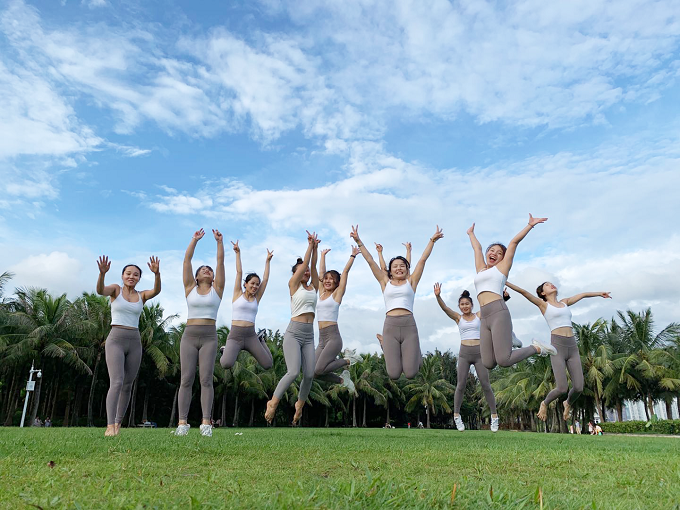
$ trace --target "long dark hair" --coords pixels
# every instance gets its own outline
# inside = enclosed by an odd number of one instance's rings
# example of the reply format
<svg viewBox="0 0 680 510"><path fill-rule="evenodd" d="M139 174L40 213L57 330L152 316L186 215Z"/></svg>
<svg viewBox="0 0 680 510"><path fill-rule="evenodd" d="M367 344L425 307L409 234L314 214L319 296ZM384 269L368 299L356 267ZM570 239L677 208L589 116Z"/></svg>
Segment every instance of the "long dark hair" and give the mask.
<svg viewBox="0 0 680 510"><path fill-rule="evenodd" d="M125 270L129 267L134 267L139 270L140 278L141 278L142 273L142 269L138 266L134 264L127 264L123 269L121 273L121 277L125 272Z"/></svg>
<svg viewBox="0 0 680 510"><path fill-rule="evenodd" d="M330 274L335 282L337 288L338 285L339 287L340 279L340 273L336 270L328 270L323 276L325 279L325 276Z"/></svg>
<svg viewBox="0 0 680 510"><path fill-rule="evenodd" d="M543 291L543 286L547 283L547 281L538 286L536 290L537 296L547 302L547 298L544 292Z"/></svg>
<svg viewBox="0 0 680 510"><path fill-rule="evenodd" d="M298 266L299 265L303 263L303 259L300 257L298 257L296 262L292 267L292 271L293 275L295 273Z"/></svg>

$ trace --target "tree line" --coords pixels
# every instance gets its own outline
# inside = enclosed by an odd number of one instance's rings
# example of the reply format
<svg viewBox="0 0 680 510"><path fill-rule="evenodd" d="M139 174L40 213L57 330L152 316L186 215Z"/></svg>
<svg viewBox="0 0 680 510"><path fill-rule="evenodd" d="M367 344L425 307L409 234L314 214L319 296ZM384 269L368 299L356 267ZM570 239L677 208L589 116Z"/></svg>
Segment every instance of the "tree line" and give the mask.
<svg viewBox="0 0 680 510"><path fill-rule="evenodd" d="M65 295L55 296L40 288L19 288L11 298L3 295L12 274L0 274L0 425L19 425L28 372L32 362L43 371L29 402L26 424L32 424L36 417L50 417L55 426L106 426L105 400L109 382L105 362L104 344L110 329L110 306L108 298L86 292L71 302ZM653 402L664 401L669 418L673 398L680 396L680 326L674 322L656 333L651 308L638 312L620 310L614 318L582 325L574 324L585 376L585 390L574 405L574 416L585 422L592 420L596 411L603 421L606 417L605 408L615 409L620 422L624 400L643 400L648 420L654 415ZM349 368L357 393L351 394L343 386L315 380L301 422L303 426L405 426L423 421L426 427L452 427L453 396L457 379L456 353L435 351L424 355L423 366L415 379L392 381L386 374L383 355L363 354L363 361ZM148 421L173 428L177 422L177 397L180 381L179 345L185 324L173 325L176 315L166 315L160 304L145 304L139 323L143 356L124 425L132 426ZM215 399L212 417L223 426L264 426L264 406L286 369L282 346L283 334L268 329L266 339L274 357L273 369L263 370L248 353L242 352L232 369L223 369L216 358L214 373ZM509 368L497 368L490 373L503 428L567 432L560 401L553 403L546 426L535 417L541 401L555 385L549 357L534 357ZM461 415L469 428L487 427L490 413L477 380L471 373L467 380ZM275 426L287 426L292 418L301 376L283 396ZM189 421L200 421L200 407L195 398ZM224 345L230 329L224 325L218 329L219 345ZM198 377L193 391L200 392Z"/></svg>

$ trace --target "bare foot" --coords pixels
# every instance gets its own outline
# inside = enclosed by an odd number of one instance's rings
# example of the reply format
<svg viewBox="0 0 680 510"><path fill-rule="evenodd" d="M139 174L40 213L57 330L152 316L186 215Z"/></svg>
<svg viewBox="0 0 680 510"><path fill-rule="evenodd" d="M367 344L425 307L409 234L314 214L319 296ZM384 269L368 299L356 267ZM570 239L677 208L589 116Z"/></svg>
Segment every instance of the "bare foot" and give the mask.
<svg viewBox="0 0 680 510"><path fill-rule="evenodd" d="M380 334L376 334L376 336L380 343L381 349L383 349L383 336Z"/></svg>
<svg viewBox="0 0 680 510"><path fill-rule="evenodd" d="M280 400L275 395L272 399L267 402L266 407L265 418L267 422L271 424L275 416L275 413Z"/></svg>
<svg viewBox="0 0 680 510"><path fill-rule="evenodd" d="M543 421L545 422L547 418L547 406L544 401L542 401L538 412L538 418Z"/></svg>
<svg viewBox="0 0 680 510"><path fill-rule="evenodd" d="M111 424L113 425L107 425L105 433L105 437L112 437L116 435L115 425Z"/></svg>
<svg viewBox="0 0 680 510"><path fill-rule="evenodd" d="M115 423L114 426L114 435L118 435L120 432L121 427L121 423Z"/></svg>
<svg viewBox="0 0 680 510"><path fill-rule="evenodd" d="M293 424L297 424L297 423L300 419L302 415L302 411L305 404L305 402L300 400L297 400L295 404L295 413L293 419Z"/></svg>
<svg viewBox="0 0 680 510"><path fill-rule="evenodd" d="M571 407L567 401L566 400L563 404L564 408L563 417L564 421L568 421L571 417Z"/></svg>

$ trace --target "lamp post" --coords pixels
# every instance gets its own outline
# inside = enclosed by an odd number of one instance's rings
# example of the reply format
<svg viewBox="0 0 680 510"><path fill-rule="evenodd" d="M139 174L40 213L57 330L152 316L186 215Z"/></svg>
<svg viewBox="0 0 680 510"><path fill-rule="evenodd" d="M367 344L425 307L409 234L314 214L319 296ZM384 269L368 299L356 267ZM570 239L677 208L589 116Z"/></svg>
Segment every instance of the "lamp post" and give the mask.
<svg viewBox="0 0 680 510"><path fill-rule="evenodd" d="M23 410L20 426L23 429L25 419L30 392L35 390L35 383L36 381L33 380L33 374L35 373L38 379L42 377L42 373L40 369L34 369L33 361L31 368L29 372L29 379L27 383L26 390L26 395Z"/></svg>

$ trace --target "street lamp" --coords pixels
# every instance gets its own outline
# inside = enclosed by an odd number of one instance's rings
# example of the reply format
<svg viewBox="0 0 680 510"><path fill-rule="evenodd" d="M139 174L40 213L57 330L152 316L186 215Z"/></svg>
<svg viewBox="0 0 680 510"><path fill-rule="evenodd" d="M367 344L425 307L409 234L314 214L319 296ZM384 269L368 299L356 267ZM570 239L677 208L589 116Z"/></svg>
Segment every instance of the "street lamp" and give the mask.
<svg viewBox="0 0 680 510"><path fill-rule="evenodd" d="M40 369L34 369L33 361L31 368L29 372L29 378L27 384L26 390L26 394L20 426L23 429L25 419L30 392L35 390L35 382L32 378L34 373L38 379L42 377L42 373Z"/></svg>

